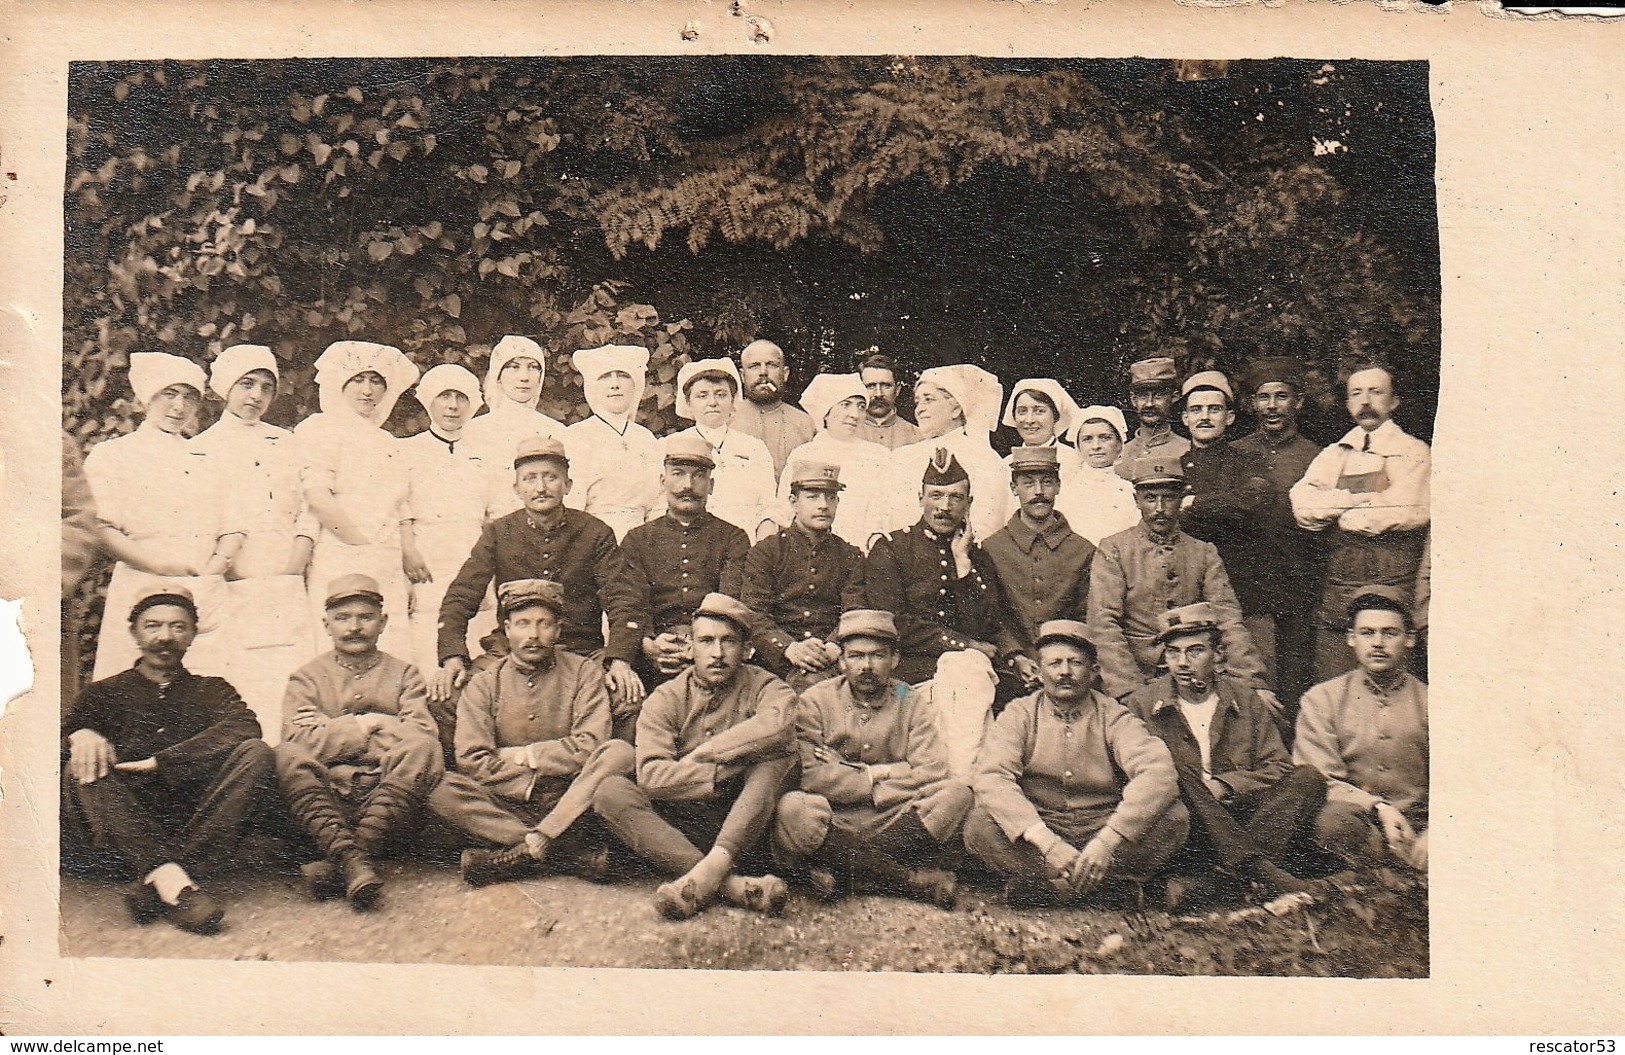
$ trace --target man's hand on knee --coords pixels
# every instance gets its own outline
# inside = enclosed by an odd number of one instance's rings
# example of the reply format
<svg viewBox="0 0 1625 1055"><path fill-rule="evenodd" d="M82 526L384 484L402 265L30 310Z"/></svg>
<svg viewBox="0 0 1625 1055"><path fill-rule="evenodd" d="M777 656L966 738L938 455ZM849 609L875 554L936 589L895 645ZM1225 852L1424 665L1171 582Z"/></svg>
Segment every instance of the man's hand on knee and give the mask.
<svg viewBox="0 0 1625 1055"><path fill-rule="evenodd" d="M84 785L92 783L108 774L117 762L116 752L109 740L94 730L79 729L68 736L70 752L68 771L78 784Z"/></svg>

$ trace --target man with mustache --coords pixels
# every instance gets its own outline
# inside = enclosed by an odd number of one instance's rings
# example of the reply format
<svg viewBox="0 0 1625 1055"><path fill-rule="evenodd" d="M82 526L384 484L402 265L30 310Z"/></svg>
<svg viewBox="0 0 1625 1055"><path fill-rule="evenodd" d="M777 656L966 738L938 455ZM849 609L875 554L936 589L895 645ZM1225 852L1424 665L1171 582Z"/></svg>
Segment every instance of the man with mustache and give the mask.
<svg viewBox="0 0 1625 1055"><path fill-rule="evenodd" d="M707 594L718 592L736 595L751 543L742 529L707 512L715 464L709 444L697 435L682 433L665 442L661 480L667 507L664 516L629 531L622 545L628 581L639 605L638 621L644 629L637 670L650 689L681 673L692 661L689 637L691 614ZM635 734L636 713L618 717L614 735L630 742Z"/></svg>
<svg viewBox="0 0 1625 1055"><path fill-rule="evenodd" d="M1275 684L1290 716L1295 713L1297 701L1312 682L1316 627L1315 608L1318 602L1324 561L1323 535L1299 527L1292 513L1289 491L1303 476L1321 449L1298 432L1298 419L1304 405L1302 369L1296 361L1280 357L1262 360L1252 369L1246 389L1260 426L1256 432L1235 441L1233 447L1259 457L1271 490L1261 518L1262 543L1270 558L1266 606L1273 615L1275 635Z"/></svg>
<svg viewBox="0 0 1625 1055"><path fill-rule="evenodd" d="M779 798L796 786L797 762L794 752L795 694L779 678L746 662L752 614L738 599L711 593L692 615L693 666L654 690L639 716L636 739L636 779L618 775L606 777L593 796L593 808L617 839L660 872L674 878L657 889L655 907L669 919L687 919L722 897L732 904L773 915L783 912L789 888L774 875L748 876L740 874L766 834Z"/></svg>
<svg viewBox="0 0 1625 1055"><path fill-rule="evenodd" d="M815 424L806 412L784 402L789 372L784 353L778 345L768 340L755 340L740 352L740 371L746 400L738 405L732 423L734 427L761 440L771 454L775 480L782 474L792 451L813 438L816 432Z"/></svg>
<svg viewBox="0 0 1625 1055"><path fill-rule="evenodd" d="M1347 407L1356 427L1316 457L1289 495L1298 524L1307 530L1326 533L1328 552L1316 650L1316 677L1325 681L1346 671L1355 663L1347 638L1345 615L1357 589L1373 584L1397 587L1409 594L1417 582L1430 524L1431 451L1426 443L1405 433L1392 417L1399 404L1392 371L1380 364L1360 364L1347 376Z"/></svg>
<svg viewBox="0 0 1625 1055"><path fill-rule="evenodd" d="M1020 507L1008 523L990 538L984 547L996 575L1003 608L998 644L1001 657L1029 691L1038 687L1040 680L1035 651L1038 627L1049 620L1085 616L1091 563L1097 548L1072 530L1065 517L1055 509L1062 485L1058 451L1052 446L1015 447L1010 455L1011 491Z"/></svg>
<svg viewBox="0 0 1625 1055"><path fill-rule="evenodd" d="M1087 606L1089 626L1098 650L1101 681L1107 693L1121 700L1156 677L1163 657L1157 638L1162 629L1161 616L1168 610L1206 600L1215 607L1228 675L1258 691L1278 711L1265 679L1264 665L1243 625L1239 606L1224 566L1215 547L1180 530L1185 484L1181 463L1163 454L1140 458L1131 471L1142 523L1102 540L1092 564Z"/></svg>
<svg viewBox="0 0 1625 1055"><path fill-rule="evenodd" d="M890 612L858 609L843 613L833 637L839 652L840 676L820 682L802 694L797 711L797 735L801 757L801 790L788 793L778 803L774 842L777 853L810 864L809 878L820 895L832 898L856 886L915 898L952 909L957 887L948 846L955 841L972 798L967 782L950 777L935 710L893 675L898 659L896 623Z"/></svg>
<svg viewBox="0 0 1625 1055"><path fill-rule="evenodd" d="M1125 703L1169 749L1178 777L1180 796L1193 819L1181 873L1195 869L1195 890L1209 899L1236 895L1239 880L1255 880L1273 895L1302 890L1306 886L1282 867L1281 860L1294 842L1310 834L1326 794L1326 780L1313 766L1293 766L1268 706L1247 686L1218 673L1222 654L1216 609L1204 602L1166 611L1159 636L1169 674L1132 693ZM1169 884L1169 911L1190 900L1191 888L1182 882Z"/></svg>
<svg viewBox="0 0 1625 1055"><path fill-rule="evenodd" d="M1177 369L1174 359L1166 357L1153 357L1134 362L1130 367L1130 400L1140 423L1132 438L1123 446L1117 469L1119 475L1132 482L1132 466L1143 456L1154 454L1165 459L1179 459L1189 448L1189 441L1171 430L1171 418L1178 387Z"/></svg>
<svg viewBox="0 0 1625 1055"><path fill-rule="evenodd" d="M66 870L93 863L112 863L134 872L137 881L125 892L128 909L137 924L164 916L181 929L206 934L219 930L225 909L193 879L227 870L241 835L272 792L274 764L255 715L225 680L191 674L183 661L197 631L197 607L187 587L159 581L136 596L128 623L140 657L131 669L89 685L62 717L63 761L60 814L63 864Z"/></svg>
<svg viewBox="0 0 1625 1055"><path fill-rule="evenodd" d="M438 729L429 708L425 684L415 667L377 648L388 619L378 582L364 574L349 574L328 583L323 621L334 647L290 675L283 705L283 738L275 750L277 775L291 816L310 837L322 859L303 868L311 894L320 900L343 895L357 911L374 908L384 883L372 864L391 836L404 830L444 773Z"/></svg>
<svg viewBox="0 0 1625 1055"><path fill-rule="evenodd" d="M1121 704L1091 687L1096 673L1096 650L1089 628L1074 620L1055 620L1040 627L1037 645L1043 688L1010 703L996 721L977 760L974 783L975 805L965 823L965 846L997 874L1006 877L1005 900L1014 907L1052 906L1084 898L1110 879L1142 884L1185 843L1190 823L1186 808L1179 802L1176 772L1167 747Z"/></svg>
<svg viewBox="0 0 1625 1055"><path fill-rule="evenodd" d="M865 416L859 437L893 450L915 443L924 438L920 428L897 413L897 405L901 386L898 380L898 364L890 357L876 352L865 357L857 366L857 371L867 394Z"/></svg>
<svg viewBox="0 0 1625 1055"><path fill-rule="evenodd" d="M1302 698L1293 753L1298 766L1314 766L1328 777L1327 801L1315 824L1320 845L1359 868L1393 859L1426 873L1429 769L1428 744L1427 684L1406 671L1406 661L1417 637L1405 591L1385 584L1358 588L1347 612L1348 645L1356 657L1356 669L1311 688Z"/></svg>
<svg viewBox="0 0 1625 1055"><path fill-rule="evenodd" d="M839 651L832 637L842 611L865 606L864 554L832 531L841 496L840 468L833 464L797 460L788 467L793 523L753 546L745 559L739 597L758 617L752 640L763 665L798 691L836 674Z"/></svg>
<svg viewBox="0 0 1625 1055"><path fill-rule="evenodd" d="M521 579L544 579L562 585L565 599L559 643L563 648L602 663L615 716L635 715L645 690L631 664L640 652L644 619L612 529L593 515L564 506L564 498L571 488L570 463L564 445L555 438L539 435L520 442L512 458L515 491L523 508L487 523L441 603L439 647L441 667L429 684L430 702L440 705L465 683L469 666L467 630L490 585ZM607 615L608 638L603 632Z"/></svg>

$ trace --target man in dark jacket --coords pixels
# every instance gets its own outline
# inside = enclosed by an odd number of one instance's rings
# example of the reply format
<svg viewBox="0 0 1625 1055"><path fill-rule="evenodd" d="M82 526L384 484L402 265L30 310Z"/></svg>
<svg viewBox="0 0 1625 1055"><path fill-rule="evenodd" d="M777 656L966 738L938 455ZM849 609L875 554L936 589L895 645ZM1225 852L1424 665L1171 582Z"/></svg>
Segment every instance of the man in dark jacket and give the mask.
<svg viewBox="0 0 1625 1055"><path fill-rule="evenodd" d="M1132 693L1126 704L1167 745L1178 776L1180 795L1192 818L1192 833L1185 852L1208 874L1217 866L1219 878L1202 875L1201 884L1213 895L1226 893L1227 880L1243 877L1255 879L1275 895L1302 889L1304 885L1279 865L1294 838L1308 840L1326 793L1326 779L1312 766L1292 766L1270 710L1246 683L1220 674L1219 613L1205 601L1166 612L1160 637L1169 674ZM1182 900L1182 884L1172 884L1170 901Z"/></svg>
<svg viewBox="0 0 1625 1055"><path fill-rule="evenodd" d="M192 878L226 870L242 834L271 791L275 779L272 753L251 710L227 681L190 674L182 663L196 633L198 609L186 587L158 582L136 600L128 620L140 655L133 668L88 686L64 716L61 815L63 864L72 866L100 857L131 868L138 878L125 895L131 915L140 924L166 915L178 927L202 934L218 930L225 909Z"/></svg>

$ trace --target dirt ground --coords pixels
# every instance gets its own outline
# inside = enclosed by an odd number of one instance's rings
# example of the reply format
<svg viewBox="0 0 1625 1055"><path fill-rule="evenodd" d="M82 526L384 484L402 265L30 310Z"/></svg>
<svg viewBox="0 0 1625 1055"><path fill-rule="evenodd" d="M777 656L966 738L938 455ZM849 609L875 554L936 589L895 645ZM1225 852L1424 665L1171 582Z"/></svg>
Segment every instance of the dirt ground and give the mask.
<svg viewBox="0 0 1625 1055"><path fill-rule="evenodd" d="M62 877L61 953L65 956L166 957L291 961L419 962L545 966L1014 973L1085 973L1424 977L1429 973L1426 880L1385 870L1316 881L1313 892L1262 905L1243 902L1193 916L1105 907L1012 911L992 884L962 883L959 906L952 912L901 899L861 895L826 905L798 888L780 919L722 905L684 923L662 920L651 904L655 880L637 877L604 885L554 876L472 890L444 863L404 858L381 863L388 884L378 910L358 914L343 901L313 903L301 893L294 875L257 872L209 884L227 906L225 929L215 936L188 935L163 920L143 927L130 921L118 883Z"/></svg>

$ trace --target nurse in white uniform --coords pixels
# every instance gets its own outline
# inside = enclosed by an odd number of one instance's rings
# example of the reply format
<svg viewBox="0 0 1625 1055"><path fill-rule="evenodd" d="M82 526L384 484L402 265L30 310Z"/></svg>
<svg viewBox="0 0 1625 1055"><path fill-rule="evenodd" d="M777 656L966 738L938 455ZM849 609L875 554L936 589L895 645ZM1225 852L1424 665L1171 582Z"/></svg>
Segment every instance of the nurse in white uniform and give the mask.
<svg viewBox="0 0 1625 1055"><path fill-rule="evenodd" d="M777 481L772 456L761 439L731 426L742 385L738 369L730 358L693 360L679 369L674 410L679 417L695 421L694 427L671 435L697 435L709 445L715 465L707 512L739 527L755 542L777 531ZM663 457L647 469L649 480L659 481Z"/></svg>
<svg viewBox="0 0 1625 1055"><path fill-rule="evenodd" d="M565 428L564 441L570 460L571 489L564 499L567 505L600 518L614 530L618 542L633 528L665 512L664 499L649 470L660 463L655 436L635 420L645 388L649 351L639 346L609 345L575 352L571 361L581 376L590 416Z"/></svg>
<svg viewBox="0 0 1625 1055"><path fill-rule="evenodd" d="M1111 406L1093 405L1077 411L1069 438L1078 452L1080 464L1070 477L1065 475L1055 509L1065 516L1071 529L1097 546L1102 539L1134 526L1142 519L1134 500L1134 487L1115 471L1123 449L1127 426L1122 410Z"/></svg>
<svg viewBox="0 0 1625 1055"><path fill-rule="evenodd" d="M418 368L396 348L365 341L340 341L329 346L316 363L321 412L300 423L295 430L301 453L303 494L322 527L315 544L308 581L313 626L321 627L326 586L339 575L366 574L378 581L387 620L378 648L403 660L410 656L408 584L403 564L401 523L406 517L407 474L397 440L382 427L397 401L418 377Z"/></svg>
<svg viewBox="0 0 1625 1055"><path fill-rule="evenodd" d="M512 459L520 441L538 435L564 441L564 425L537 409L546 375L546 354L538 343L522 336L507 335L494 346L482 390L488 410L468 423L464 438L492 467L490 490L494 504L491 514L493 518L518 510L522 504L513 489Z"/></svg>
<svg viewBox="0 0 1625 1055"><path fill-rule="evenodd" d="M1021 379L1013 386L1001 420L1002 425L1016 430L1021 439L1021 446L1030 447L1048 446L1055 448L1063 486L1067 476L1080 467L1082 460L1075 450L1057 441L1076 420L1077 404L1056 380L1045 378ZM1012 460L1008 456L1003 460L1008 468Z"/></svg>
<svg viewBox="0 0 1625 1055"><path fill-rule="evenodd" d="M127 620L137 596L154 581L171 580L192 590L199 612L198 634L186 657L186 668L198 674L223 676L225 653L221 631L225 605L225 558L215 552L218 504L201 453L193 449L182 432L197 414L207 379L201 367L189 360L165 353L132 353L128 379L145 416L133 433L99 443L85 458L85 470L97 508L99 542L115 563L100 627L92 678L98 681L130 668L139 656Z"/></svg>
<svg viewBox="0 0 1625 1055"><path fill-rule="evenodd" d="M305 504L300 483L300 459L292 432L261 421L275 397L280 377L278 362L269 348L258 345L234 345L224 350L211 365L209 387L226 402L219 420L192 441L193 449L203 452L220 504L220 532L215 551L229 561L223 638L227 646L224 675L259 718L265 740L274 744L281 738L281 705L289 674L315 655L304 579L319 526Z"/></svg>
<svg viewBox="0 0 1625 1055"><path fill-rule="evenodd" d="M971 478L972 504L968 520L975 541L985 541L1006 524L1013 510L1009 469L988 441L996 425L1004 388L993 374L972 364L930 368L921 373L915 385L915 409L918 426L927 438L893 451L890 464L895 481L918 481L938 448L944 448L955 456ZM889 515L876 530L889 531L905 528L919 520L918 487L896 486L889 507Z"/></svg>
<svg viewBox="0 0 1625 1055"><path fill-rule="evenodd" d="M471 552L489 512L490 489L484 485L493 471L482 455L466 442L466 426L483 402L477 377L461 366L441 363L425 373L413 393L428 413L431 423L426 430L399 442L407 473L407 518L402 527L403 562L410 583L412 648L409 660L428 676L438 669L437 641L439 612L444 593ZM471 626L470 636L475 643L496 624L493 615L480 627Z"/></svg>
<svg viewBox="0 0 1625 1055"><path fill-rule="evenodd" d="M780 523L787 527L791 524L789 466L801 462L822 462L839 466L841 479L846 484L833 525L833 531L844 540L864 551L877 528L877 505L886 495L889 453L883 446L861 438L868 394L858 374L818 374L808 384L799 402L818 428L813 439L791 450L778 489Z"/></svg>

